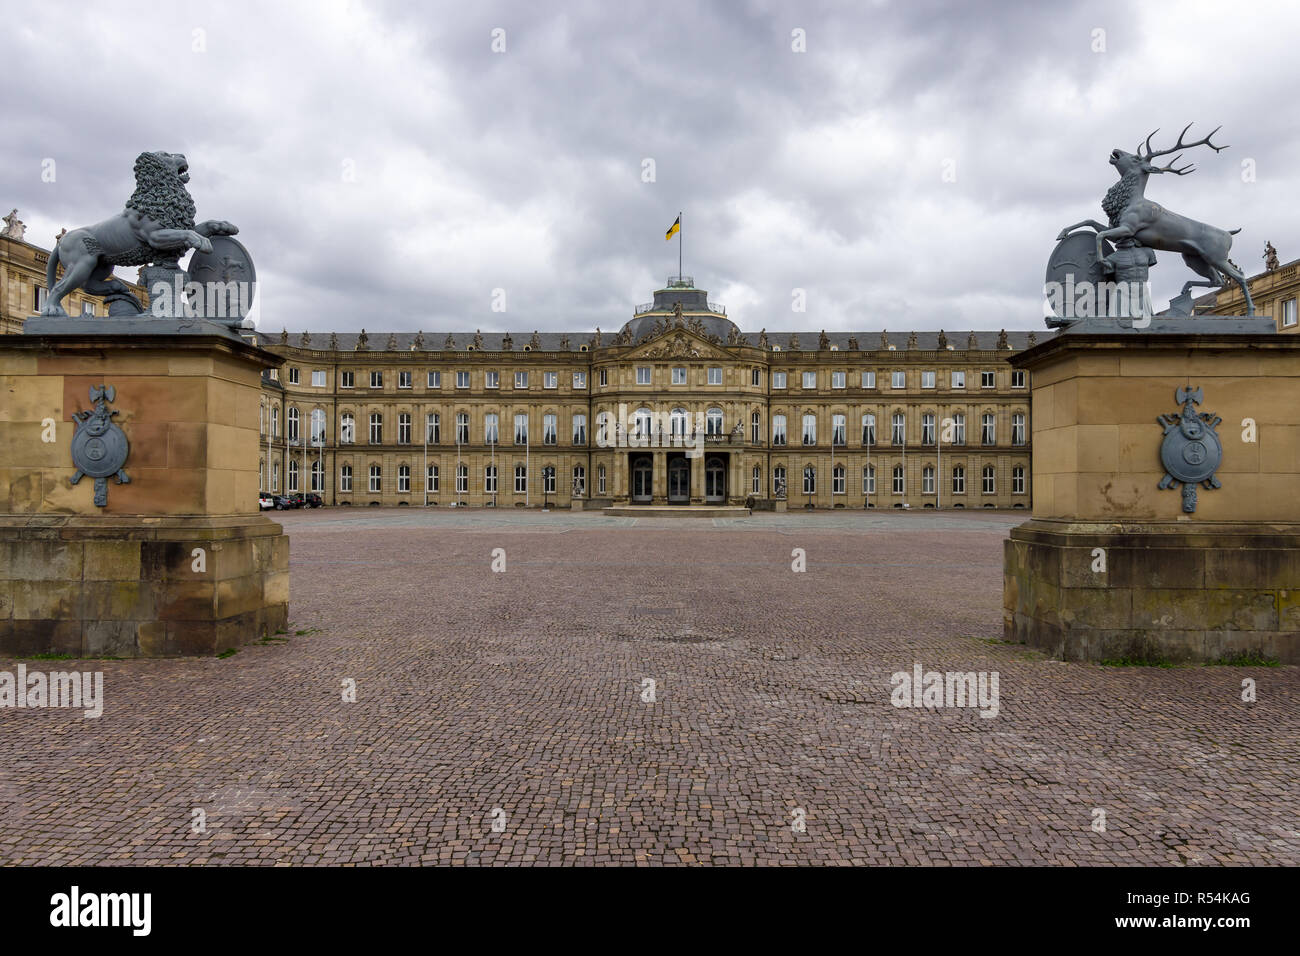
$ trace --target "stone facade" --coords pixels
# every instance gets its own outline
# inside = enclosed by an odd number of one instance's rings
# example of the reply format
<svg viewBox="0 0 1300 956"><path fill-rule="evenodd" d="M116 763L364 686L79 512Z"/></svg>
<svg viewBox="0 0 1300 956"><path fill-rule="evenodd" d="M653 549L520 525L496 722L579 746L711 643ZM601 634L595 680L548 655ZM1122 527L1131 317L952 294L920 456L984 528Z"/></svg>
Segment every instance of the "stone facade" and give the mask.
<svg viewBox="0 0 1300 956"><path fill-rule="evenodd" d="M49 251L26 241L0 235L0 334L19 334L26 319L37 313L44 302ZM107 316L107 307L102 298L89 295L78 289L64 300L64 306L70 315ZM143 303L148 303L148 297L141 285L128 284L132 293Z"/></svg>
<svg viewBox="0 0 1300 956"><path fill-rule="evenodd" d="M428 505L585 506L608 503L735 504L774 498L775 482L784 477L790 506L1028 508L1031 500L1028 374L1011 370L1006 360L1029 343L1029 333L905 333L833 333L740 333L694 288L661 290L642 307L623 333L480 334L342 333L244 334L286 362L264 385L261 412L261 487L269 491L319 492L330 505ZM683 293L699 293L700 303L675 318L668 301ZM554 468L553 487L544 487L543 468Z"/></svg>
<svg viewBox="0 0 1300 956"><path fill-rule="evenodd" d="M1279 332L1291 334L1300 333L1300 318L1296 301L1300 296L1300 259L1281 264L1276 269L1266 270L1247 279L1257 314L1272 317ZM1245 313L1244 298L1239 287L1235 283L1194 299L1195 314L1240 315Z"/></svg>

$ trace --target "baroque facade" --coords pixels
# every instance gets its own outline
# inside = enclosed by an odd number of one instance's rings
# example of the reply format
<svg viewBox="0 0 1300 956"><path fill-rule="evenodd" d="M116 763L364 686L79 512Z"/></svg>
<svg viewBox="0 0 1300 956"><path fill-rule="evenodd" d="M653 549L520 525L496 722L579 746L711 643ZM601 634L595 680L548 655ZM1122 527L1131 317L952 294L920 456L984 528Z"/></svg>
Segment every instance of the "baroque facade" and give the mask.
<svg viewBox="0 0 1300 956"><path fill-rule="evenodd" d="M1297 312L1297 301L1300 296L1300 259L1280 264L1271 243L1267 246L1265 271L1247 279L1257 314L1271 316L1276 323L1279 332L1292 334L1300 333L1300 317ZM1245 313L1244 298L1239 287L1234 285L1195 298L1193 311L1197 314L1228 315L1241 315Z"/></svg>
<svg viewBox="0 0 1300 956"><path fill-rule="evenodd" d="M286 361L265 383L261 412L263 488L274 492L317 491L331 505L577 506L608 504L740 504L786 497L790 507L1026 508L1030 507L1029 382L1005 360L1047 332L742 333L690 278L672 279L617 333L492 333L244 333Z"/></svg>

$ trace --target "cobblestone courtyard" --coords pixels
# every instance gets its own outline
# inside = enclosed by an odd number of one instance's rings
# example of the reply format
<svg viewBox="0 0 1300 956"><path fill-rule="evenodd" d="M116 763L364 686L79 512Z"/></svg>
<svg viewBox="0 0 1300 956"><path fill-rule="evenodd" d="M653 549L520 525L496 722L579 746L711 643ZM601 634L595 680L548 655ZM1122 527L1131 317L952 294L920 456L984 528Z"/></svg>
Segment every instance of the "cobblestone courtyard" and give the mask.
<svg viewBox="0 0 1300 956"><path fill-rule="evenodd" d="M297 512L279 516L292 538L291 630L283 641L249 645L228 659L25 663L29 669L102 669L107 703L99 720L62 710L0 710L0 862L30 864L243 863L274 864L564 863L1169 864L1300 864L1297 719L1300 668L1122 668L1052 662L1020 646L1001 645L1001 541L1024 514L792 514L733 519L618 519L600 515L392 510ZM905 709L890 705L890 675L923 670L999 672L999 712L987 719L975 708ZM1241 703L1241 681L1258 680L1258 703ZM794 548L806 551L807 572L791 571ZM505 573L490 570L496 548L505 549ZM356 703L341 700L346 680L355 680Z"/></svg>

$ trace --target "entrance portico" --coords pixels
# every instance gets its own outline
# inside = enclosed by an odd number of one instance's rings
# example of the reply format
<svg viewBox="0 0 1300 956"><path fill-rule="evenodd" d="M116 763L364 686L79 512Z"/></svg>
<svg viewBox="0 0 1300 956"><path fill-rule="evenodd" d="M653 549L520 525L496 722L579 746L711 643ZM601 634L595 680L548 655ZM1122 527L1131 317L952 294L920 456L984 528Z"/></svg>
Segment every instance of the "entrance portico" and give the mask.
<svg viewBox="0 0 1300 956"><path fill-rule="evenodd" d="M627 454L627 501L633 505L665 504L678 506L726 504L730 493L730 453L710 451L693 457L684 451L660 450L634 450Z"/></svg>

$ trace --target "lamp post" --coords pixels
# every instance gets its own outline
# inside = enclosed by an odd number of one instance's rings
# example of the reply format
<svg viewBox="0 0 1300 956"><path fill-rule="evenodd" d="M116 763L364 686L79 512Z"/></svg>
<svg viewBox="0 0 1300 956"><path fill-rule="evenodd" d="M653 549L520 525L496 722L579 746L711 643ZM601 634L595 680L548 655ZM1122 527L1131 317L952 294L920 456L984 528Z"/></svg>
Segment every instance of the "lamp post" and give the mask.
<svg viewBox="0 0 1300 956"><path fill-rule="evenodd" d="M548 465L543 468L543 481L544 499L543 512L549 512L549 502L548 498L549 490L549 484L553 479L555 474L555 470L553 466Z"/></svg>

